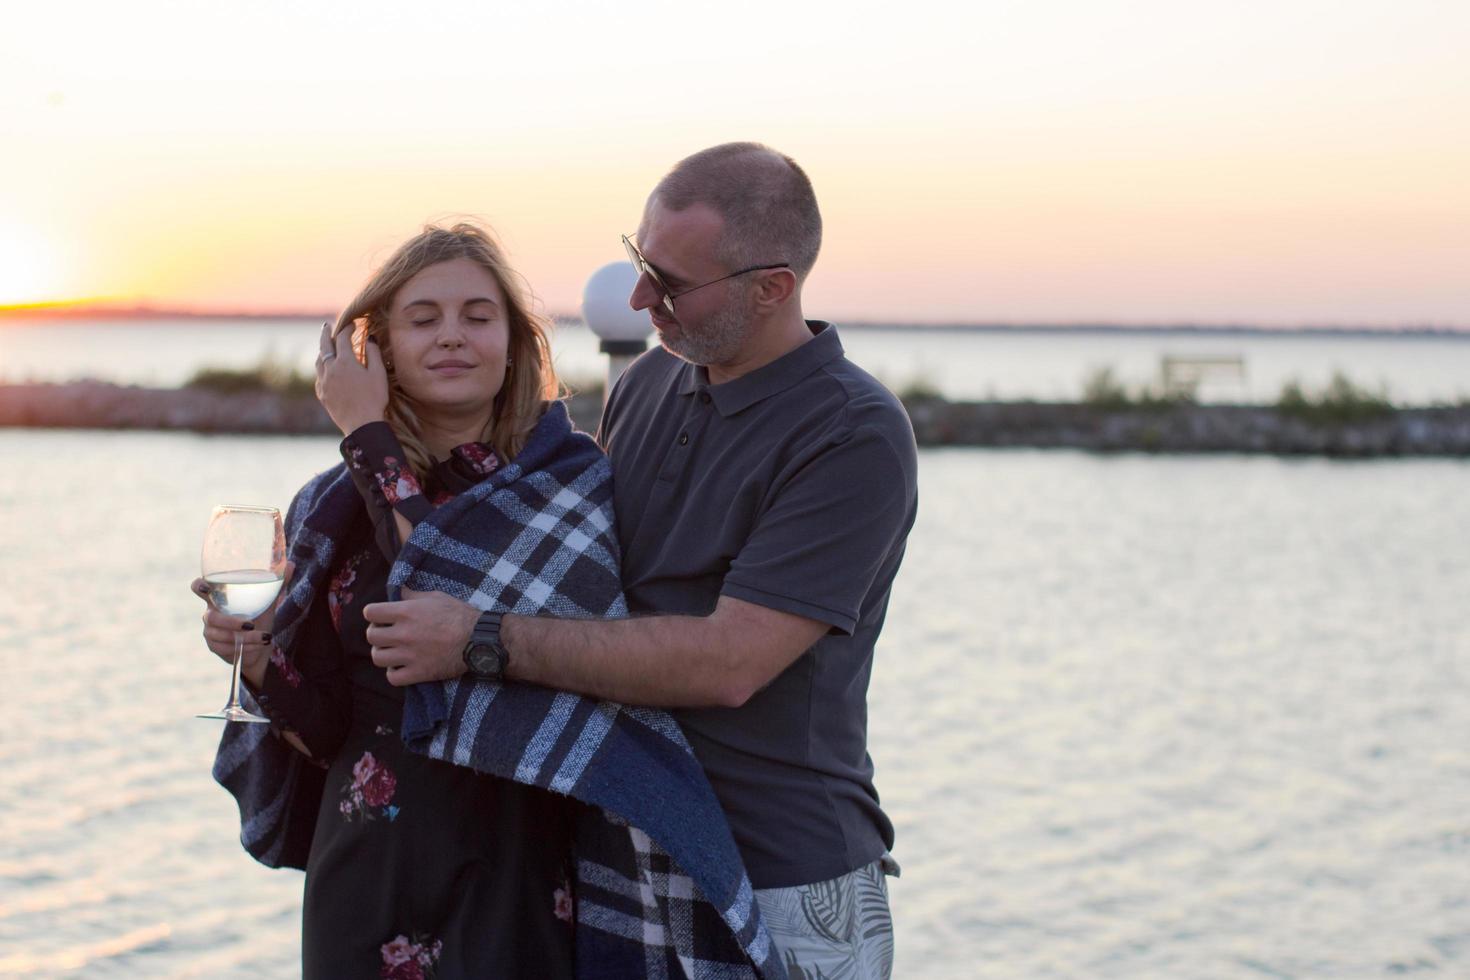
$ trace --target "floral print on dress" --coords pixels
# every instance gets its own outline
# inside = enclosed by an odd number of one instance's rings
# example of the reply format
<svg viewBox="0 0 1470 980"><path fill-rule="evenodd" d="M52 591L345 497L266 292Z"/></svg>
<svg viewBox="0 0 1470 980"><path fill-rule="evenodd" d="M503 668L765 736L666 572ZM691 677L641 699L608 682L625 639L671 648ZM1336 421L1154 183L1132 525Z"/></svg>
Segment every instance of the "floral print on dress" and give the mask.
<svg viewBox="0 0 1470 980"><path fill-rule="evenodd" d="M393 821L401 810L391 803L398 784L394 773L370 752L365 752L353 767L351 779L343 785L343 797L339 802L339 811L346 820L350 821L358 817L370 822L380 816Z"/></svg>
<svg viewBox="0 0 1470 980"><path fill-rule="evenodd" d="M493 473L500 466L500 461L488 445L478 442L469 442L454 448L451 453L461 459L476 472L483 476Z"/></svg>
<svg viewBox="0 0 1470 980"><path fill-rule="evenodd" d="M302 676L295 666L286 656L279 646L273 644L269 662L274 666L284 682L292 688L299 688L302 682Z"/></svg>
<svg viewBox="0 0 1470 980"><path fill-rule="evenodd" d="M443 945L441 940L431 940L417 933L411 938L402 934L380 947L382 962L380 973L381 980L429 980L433 975L433 968L442 953Z"/></svg>
<svg viewBox="0 0 1470 980"><path fill-rule="evenodd" d="M348 440L347 445L349 456L349 463L353 469L361 471L367 469L367 460L364 452L355 442Z"/></svg>
<svg viewBox="0 0 1470 980"><path fill-rule="evenodd" d="M349 588L356 583L358 568L367 556L359 553L345 561L329 584L326 597L330 616L335 630L340 634L343 610L355 598Z"/></svg>
<svg viewBox="0 0 1470 980"><path fill-rule="evenodd" d="M383 468L374 472L379 487L390 505L396 505L406 498L424 493L415 476L393 455L383 457Z"/></svg>
<svg viewBox="0 0 1470 980"><path fill-rule="evenodd" d="M561 887L555 889L553 895L554 913L557 919L569 924L573 923L573 904L569 885L564 881Z"/></svg>

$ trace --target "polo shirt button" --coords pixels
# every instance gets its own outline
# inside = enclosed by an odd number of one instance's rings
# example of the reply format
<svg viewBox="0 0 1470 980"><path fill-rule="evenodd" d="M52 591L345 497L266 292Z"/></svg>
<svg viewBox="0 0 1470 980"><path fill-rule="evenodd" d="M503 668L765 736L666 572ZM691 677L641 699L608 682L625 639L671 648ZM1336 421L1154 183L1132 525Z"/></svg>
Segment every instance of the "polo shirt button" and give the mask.
<svg viewBox="0 0 1470 980"><path fill-rule="evenodd" d="M687 432L681 433L678 440L678 444L681 446L687 445L689 438L688 434Z"/></svg>
<svg viewBox="0 0 1470 980"><path fill-rule="evenodd" d="M712 399L708 391L702 391L700 394L700 401L704 404L709 404Z"/></svg>

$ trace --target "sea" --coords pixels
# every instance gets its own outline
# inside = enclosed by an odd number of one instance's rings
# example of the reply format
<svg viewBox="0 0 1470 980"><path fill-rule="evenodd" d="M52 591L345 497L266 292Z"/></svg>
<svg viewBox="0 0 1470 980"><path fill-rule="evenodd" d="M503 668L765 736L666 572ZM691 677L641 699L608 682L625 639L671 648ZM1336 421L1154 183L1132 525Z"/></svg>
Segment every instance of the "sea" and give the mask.
<svg viewBox="0 0 1470 980"><path fill-rule="evenodd" d="M883 805L895 823L902 877L891 881L898 978L1169 978L1470 977L1470 461L1446 459L1356 461L1235 455L1094 454L1069 450L923 449L919 455L920 508L879 646L870 691L870 746ZM285 505L301 482L338 458L332 438L0 429L4 577L0 605L0 977L286 978L299 974L301 874L260 868L239 847L237 810L208 774L221 723L193 718L224 703L229 673L200 641L201 601L189 592L209 511L218 502ZM5 376L62 378L84 373L137 383L170 383L203 364L250 365L266 351L296 361L288 329L168 323L117 332L79 325L0 329ZM867 336L852 330L849 351L900 385L919 363L952 394L1020 378L1027 351L1061 387L1073 369L1147 347L1138 337ZM1268 348L1304 380L1341 370L1416 401L1453 400L1470 382L1470 344L1454 340L1289 338L1211 338L1246 358L1252 380L1266 369ZM1152 338L1155 347L1204 352L1187 338Z"/></svg>

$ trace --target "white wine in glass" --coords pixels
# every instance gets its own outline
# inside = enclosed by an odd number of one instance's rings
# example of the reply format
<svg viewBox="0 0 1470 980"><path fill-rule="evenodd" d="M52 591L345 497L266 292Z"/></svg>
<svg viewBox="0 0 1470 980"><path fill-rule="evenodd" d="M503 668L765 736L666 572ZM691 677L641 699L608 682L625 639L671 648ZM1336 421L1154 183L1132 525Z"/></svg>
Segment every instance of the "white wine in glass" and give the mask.
<svg viewBox="0 0 1470 980"><path fill-rule="evenodd" d="M281 513L275 508L226 505L214 507L205 536L201 559L202 576L207 586L210 600L221 613L250 620L271 608L280 590L285 569L285 542ZM237 632L229 702L220 712L201 715L197 717L249 723L269 723L267 719L244 709L239 698L244 635Z"/></svg>

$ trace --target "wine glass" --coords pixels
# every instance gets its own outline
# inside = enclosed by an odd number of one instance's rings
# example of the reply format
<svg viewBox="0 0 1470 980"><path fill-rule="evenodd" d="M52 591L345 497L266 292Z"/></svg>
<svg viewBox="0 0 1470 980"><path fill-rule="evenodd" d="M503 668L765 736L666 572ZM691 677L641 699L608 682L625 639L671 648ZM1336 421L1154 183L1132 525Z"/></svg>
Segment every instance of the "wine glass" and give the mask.
<svg viewBox="0 0 1470 980"><path fill-rule="evenodd" d="M267 507L222 505L214 507L205 535L201 559L202 573L212 605L228 615L248 619L258 616L271 607L281 588L286 562L283 523L279 510ZM240 702L240 693L243 635L237 632L229 701L222 711L197 717L239 722L268 723L267 719L245 709Z"/></svg>

